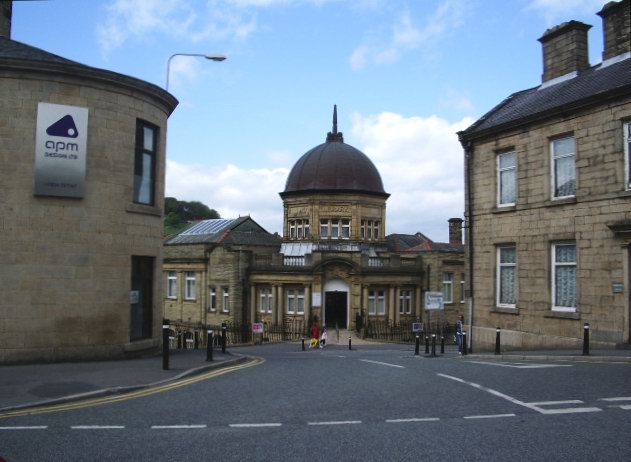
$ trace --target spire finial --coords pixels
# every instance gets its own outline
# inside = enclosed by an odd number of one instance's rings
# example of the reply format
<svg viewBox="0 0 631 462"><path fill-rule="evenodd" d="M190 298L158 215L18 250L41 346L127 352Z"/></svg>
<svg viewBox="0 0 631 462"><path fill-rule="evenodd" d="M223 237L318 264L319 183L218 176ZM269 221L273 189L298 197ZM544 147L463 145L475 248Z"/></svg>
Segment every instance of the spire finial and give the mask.
<svg viewBox="0 0 631 462"><path fill-rule="evenodd" d="M327 137L326 141L329 142L343 142L343 133L337 131L337 107L338 106L334 105L333 118L333 130L327 134Z"/></svg>

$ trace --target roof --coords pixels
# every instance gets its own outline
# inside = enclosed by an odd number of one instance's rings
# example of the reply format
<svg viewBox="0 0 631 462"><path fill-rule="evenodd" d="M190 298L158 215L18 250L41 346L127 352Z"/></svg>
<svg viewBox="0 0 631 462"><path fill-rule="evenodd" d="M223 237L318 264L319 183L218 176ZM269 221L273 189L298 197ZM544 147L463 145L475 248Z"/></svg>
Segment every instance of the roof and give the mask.
<svg viewBox="0 0 631 462"><path fill-rule="evenodd" d="M362 152L344 142L342 133L337 131L337 115L336 108L334 108L333 125L333 131L328 133L326 142L315 147L303 155L293 167L287 179L285 190L281 193L281 197L293 194L317 192L339 192L364 193L386 197L390 196L384 190L381 177L377 169L370 159Z"/></svg>
<svg viewBox="0 0 631 462"><path fill-rule="evenodd" d="M511 95L465 130L459 133L461 140L481 137L498 131L534 121L540 118L554 115L569 110L575 110L596 103L601 103L610 98L614 98L623 93L631 94L631 58L624 59L617 62L613 59L579 73L576 77L567 79L551 85L544 85L515 93Z"/></svg>
<svg viewBox="0 0 631 462"><path fill-rule="evenodd" d="M386 237L389 252L401 253L405 252L418 253L430 252L459 253L464 253L464 246L460 244L441 243L433 241L419 232L413 235L403 234L391 234Z"/></svg>
<svg viewBox="0 0 631 462"><path fill-rule="evenodd" d="M178 234L166 239L165 245L208 244L268 246L280 246L282 241L279 236L269 233L248 216L234 219L212 219L200 221Z"/></svg>

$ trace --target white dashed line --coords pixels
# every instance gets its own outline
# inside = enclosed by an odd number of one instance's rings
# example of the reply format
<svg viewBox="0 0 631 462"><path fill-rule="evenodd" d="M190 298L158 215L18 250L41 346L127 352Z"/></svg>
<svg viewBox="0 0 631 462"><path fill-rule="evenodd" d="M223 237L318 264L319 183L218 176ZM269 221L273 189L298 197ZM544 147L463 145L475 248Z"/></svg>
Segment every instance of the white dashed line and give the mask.
<svg viewBox="0 0 631 462"><path fill-rule="evenodd" d="M249 424L229 424L229 427L236 428L252 428L271 427L279 427L283 425L280 423L251 423Z"/></svg>
<svg viewBox="0 0 631 462"><path fill-rule="evenodd" d="M402 419L388 419L384 421L387 423L399 423L418 422L429 422L438 421L441 419L437 418L406 418Z"/></svg>
<svg viewBox="0 0 631 462"><path fill-rule="evenodd" d="M46 429L49 427L47 426L14 426L12 427L0 427L0 430L37 430Z"/></svg>
<svg viewBox="0 0 631 462"><path fill-rule="evenodd" d="M631 401L631 397L612 397L610 398L601 398L600 400L608 402L628 401Z"/></svg>
<svg viewBox="0 0 631 462"><path fill-rule="evenodd" d="M334 421L312 422L308 422L307 425L314 426L335 425L349 425L360 424L363 422L358 420L356 421Z"/></svg>
<svg viewBox="0 0 631 462"><path fill-rule="evenodd" d="M93 430L112 429L124 429L125 427L126 426L122 426L106 425L105 426L99 425L80 425L76 426L72 426L69 428L73 429L84 430L90 430L95 429Z"/></svg>
<svg viewBox="0 0 631 462"><path fill-rule="evenodd" d="M572 367L572 365L560 364L534 364L512 363L507 363L489 362L469 360L468 362L473 363L487 365L502 367L516 368L521 369L536 369L545 368L568 367Z"/></svg>
<svg viewBox="0 0 631 462"><path fill-rule="evenodd" d="M517 415L512 413L511 413L509 414L503 414L487 415L483 415L465 416L464 419L488 419L497 418L514 417Z"/></svg>
<svg viewBox="0 0 631 462"><path fill-rule="evenodd" d="M208 427L205 425L155 425L150 428L155 429L203 429Z"/></svg>
<svg viewBox="0 0 631 462"><path fill-rule="evenodd" d="M359 361L381 365L398 368L405 368L405 367L400 365L396 365L388 363L376 361L364 359L362 359Z"/></svg>

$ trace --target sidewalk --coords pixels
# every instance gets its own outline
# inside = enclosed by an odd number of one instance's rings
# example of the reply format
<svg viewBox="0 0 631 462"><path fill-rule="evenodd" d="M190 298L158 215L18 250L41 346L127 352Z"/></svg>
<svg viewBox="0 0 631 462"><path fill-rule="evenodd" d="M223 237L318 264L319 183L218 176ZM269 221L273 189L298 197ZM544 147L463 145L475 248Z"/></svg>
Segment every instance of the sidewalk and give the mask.
<svg viewBox="0 0 631 462"><path fill-rule="evenodd" d="M220 349L214 349L213 362L206 362L206 350L172 350L170 354L169 370L162 370L162 356L156 356L121 360L13 365L0 366L0 412L39 405L50 404L118 393L154 386L215 368L228 366L244 361L245 357L227 352L223 354Z"/></svg>
<svg viewBox="0 0 631 462"><path fill-rule="evenodd" d="M586 356L582 356L582 350L548 350L526 351L509 351L496 355L492 352L486 352L478 354L469 354L464 358L479 359L483 358L487 360L492 359L507 361L514 360L547 361L562 361L585 362L621 362L631 364L631 349L590 349L590 354Z"/></svg>

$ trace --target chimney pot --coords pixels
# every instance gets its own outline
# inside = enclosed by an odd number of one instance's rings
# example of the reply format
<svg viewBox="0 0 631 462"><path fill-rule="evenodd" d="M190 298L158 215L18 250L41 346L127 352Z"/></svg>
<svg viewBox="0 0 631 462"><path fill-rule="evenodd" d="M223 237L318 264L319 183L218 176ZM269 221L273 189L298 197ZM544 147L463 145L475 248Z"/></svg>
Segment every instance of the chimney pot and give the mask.
<svg viewBox="0 0 631 462"><path fill-rule="evenodd" d="M449 226L449 243L453 245L462 245L462 227L463 219L459 218L451 218L448 220Z"/></svg>
<svg viewBox="0 0 631 462"><path fill-rule="evenodd" d="M610 2L603 6L602 10L597 13L602 19L604 43L604 49L602 55L603 61L627 53L631 52L631 0L623 0L619 2Z"/></svg>
<svg viewBox="0 0 631 462"><path fill-rule="evenodd" d="M591 26L587 24L577 21L569 21L547 30L542 37L538 39L541 43L543 48L543 64L544 70L542 78L543 83L556 78L570 74L574 72L579 72L589 68L588 47L588 42L587 33Z"/></svg>

